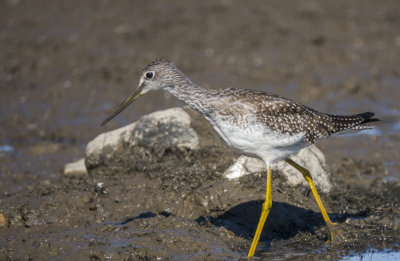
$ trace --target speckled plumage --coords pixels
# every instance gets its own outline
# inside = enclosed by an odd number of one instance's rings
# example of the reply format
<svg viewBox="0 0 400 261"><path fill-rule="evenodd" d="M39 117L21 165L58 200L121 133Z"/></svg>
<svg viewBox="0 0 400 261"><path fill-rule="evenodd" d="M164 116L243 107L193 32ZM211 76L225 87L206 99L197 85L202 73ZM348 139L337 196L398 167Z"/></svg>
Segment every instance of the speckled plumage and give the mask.
<svg viewBox="0 0 400 261"><path fill-rule="evenodd" d="M218 97L227 101L223 107L215 108L215 113L222 115L230 116L230 120L237 123L237 121L246 121L243 116L248 113L251 107L251 113L255 114L258 123L263 124L271 130L279 133L292 135L305 132L303 140L311 143L342 131L351 130L361 130L371 128L367 123L373 121L371 118L374 114L368 112L355 115L346 116L321 113L304 105L276 95L264 92L244 89L231 89L218 90ZM235 104L235 106L229 106L229 104ZM246 104L247 109L242 106Z"/></svg>
<svg viewBox="0 0 400 261"><path fill-rule="evenodd" d="M210 123L222 139L233 149L243 154L261 158L268 164L280 159L284 159L301 149L310 145L320 139L348 131L356 131L371 128L368 124L377 120L372 118L374 114L369 112L348 116L325 114L301 104L274 94L254 90L229 88L215 90L202 88L192 82L172 64L164 60L157 60L147 65L143 70L138 89L141 94L153 90L165 90L184 102L202 114ZM148 72L155 76L150 79L145 79Z"/></svg>
<svg viewBox="0 0 400 261"><path fill-rule="evenodd" d="M348 116L325 114L301 104L273 94L259 91L233 88L214 90L202 88L194 84L170 63L164 60L158 60L149 64L142 72L154 71L161 75L164 89L199 112L208 120L219 135L231 148L245 154L262 158L267 162L271 162L288 157L302 148L306 147L319 140L335 134L350 131L367 129L372 127L367 123L377 120L372 118L374 114L369 112Z"/></svg>

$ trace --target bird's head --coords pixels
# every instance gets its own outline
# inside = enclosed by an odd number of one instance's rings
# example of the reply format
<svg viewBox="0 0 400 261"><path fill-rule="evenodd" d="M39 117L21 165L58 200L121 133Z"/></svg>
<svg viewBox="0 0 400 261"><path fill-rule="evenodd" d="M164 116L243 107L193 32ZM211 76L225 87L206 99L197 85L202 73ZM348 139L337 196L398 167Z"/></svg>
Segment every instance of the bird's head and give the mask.
<svg viewBox="0 0 400 261"><path fill-rule="evenodd" d="M103 126L125 109L128 105L134 101L140 96L150 91L157 90L161 90L169 88L174 88L180 80L183 80L184 78L183 74L171 63L165 60L155 60L149 64L143 69L140 77L138 86L132 92L119 106L114 112L101 123L101 126Z"/></svg>

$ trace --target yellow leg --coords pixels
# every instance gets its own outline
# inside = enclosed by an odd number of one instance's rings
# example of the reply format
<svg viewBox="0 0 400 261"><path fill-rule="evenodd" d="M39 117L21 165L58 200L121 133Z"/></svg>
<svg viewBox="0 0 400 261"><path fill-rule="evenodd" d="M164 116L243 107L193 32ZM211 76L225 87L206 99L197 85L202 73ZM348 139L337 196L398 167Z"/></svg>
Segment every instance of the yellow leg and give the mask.
<svg viewBox="0 0 400 261"><path fill-rule="evenodd" d="M248 258L252 258L254 255L263 227L268 215L272 205L271 188L271 170L270 166L267 166L267 175L266 194L266 198L264 203L263 203L261 216L259 220L258 224L252 243L251 247L248 254Z"/></svg>
<svg viewBox="0 0 400 261"><path fill-rule="evenodd" d="M340 233L334 226L338 224L332 222L329 217L326 211L318 194L317 190L315 186L312 178L309 171L292 160L290 159L285 160L296 169L303 174L304 177L308 183L314 197L322 214L324 220L330 231L330 239L333 243L334 237L339 236L342 240L343 238Z"/></svg>

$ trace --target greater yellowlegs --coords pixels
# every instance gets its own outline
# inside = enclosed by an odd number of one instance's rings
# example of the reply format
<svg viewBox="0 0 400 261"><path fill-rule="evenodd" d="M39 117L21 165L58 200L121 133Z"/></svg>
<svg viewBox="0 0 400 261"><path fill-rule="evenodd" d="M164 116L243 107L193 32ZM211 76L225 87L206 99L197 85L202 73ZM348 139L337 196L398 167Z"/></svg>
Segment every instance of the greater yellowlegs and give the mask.
<svg viewBox="0 0 400 261"><path fill-rule="evenodd" d="M233 88L214 90L202 88L191 81L170 62L163 60L156 60L145 67L142 71L138 86L119 106L116 111L104 120L101 125L104 125L123 110L141 95L154 90L165 90L202 114L210 123L214 129L230 148L242 154L262 159L267 166L266 199L262 206L262 213L247 257L253 257L265 222L272 205L271 190L271 164L279 160L284 160L302 173L309 185L330 232L330 240L334 240L336 236L342 237L330 219L321 201L309 171L288 158L293 154L321 139L348 131L355 131L367 129L373 127L367 123L376 121L373 113L369 112L346 116L322 113L301 104L273 94L259 91Z"/></svg>

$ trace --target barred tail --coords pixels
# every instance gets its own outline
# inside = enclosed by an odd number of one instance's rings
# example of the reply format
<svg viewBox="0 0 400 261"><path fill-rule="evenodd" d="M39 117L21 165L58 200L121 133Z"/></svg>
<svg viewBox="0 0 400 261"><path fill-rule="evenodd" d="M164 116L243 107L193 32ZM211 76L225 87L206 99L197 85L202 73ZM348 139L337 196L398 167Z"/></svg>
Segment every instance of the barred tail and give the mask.
<svg viewBox="0 0 400 261"><path fill-rule="evenodd" d="M331 118L333 125L334 129L334 133L341 132L352 131L352 130L356 131L368 129L372 128L375 126L368 124L374 122L379 121L379 119L375 118L373 118L374 114L373 112L365 112L359 114L346 116L340 115L327 115Z"/></svg>

